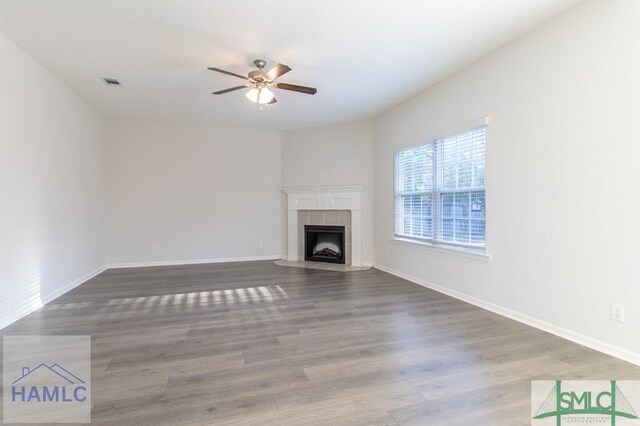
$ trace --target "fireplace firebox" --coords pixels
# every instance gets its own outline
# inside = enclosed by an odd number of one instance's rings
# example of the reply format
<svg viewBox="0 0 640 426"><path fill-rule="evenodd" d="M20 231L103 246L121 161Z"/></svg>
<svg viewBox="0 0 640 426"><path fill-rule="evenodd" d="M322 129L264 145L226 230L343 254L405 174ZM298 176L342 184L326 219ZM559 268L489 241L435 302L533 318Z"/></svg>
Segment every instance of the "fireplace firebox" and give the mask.
<svg viewBox="0 0 640 426"><path fill-rule="evenodd" d="M305 225L305 236L304 240L305 252L305 261L311 261L345 264L345 226L313 225Z"/></svg>

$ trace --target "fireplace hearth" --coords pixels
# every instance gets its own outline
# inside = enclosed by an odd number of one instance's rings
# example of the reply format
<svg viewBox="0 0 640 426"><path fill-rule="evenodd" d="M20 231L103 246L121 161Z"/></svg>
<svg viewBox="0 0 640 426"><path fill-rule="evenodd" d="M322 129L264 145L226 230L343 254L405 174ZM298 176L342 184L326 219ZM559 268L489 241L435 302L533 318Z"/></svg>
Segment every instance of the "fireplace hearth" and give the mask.
<svg viewBox="0 0 640 426"><path fill-rule="evenodd" d="M313 225L304 225L305 235L304 241L305 249L305 260L310 261L334 263L345 264L345 226Z"/></svg>

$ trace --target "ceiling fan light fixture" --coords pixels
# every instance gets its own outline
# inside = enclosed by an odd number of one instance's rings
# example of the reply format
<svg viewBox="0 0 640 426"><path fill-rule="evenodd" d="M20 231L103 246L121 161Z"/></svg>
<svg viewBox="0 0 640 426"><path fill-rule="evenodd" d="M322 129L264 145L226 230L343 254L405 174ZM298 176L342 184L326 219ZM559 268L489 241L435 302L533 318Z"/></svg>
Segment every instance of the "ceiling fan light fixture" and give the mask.
<svg viewBox="0 0 640 426"><path fill-rule="evenodd" d="M275 95L270 89L265 87L263 88L253 88L247 92L245 96L250 100L255 103L263 104L267 104L273 100Z"/></svg>

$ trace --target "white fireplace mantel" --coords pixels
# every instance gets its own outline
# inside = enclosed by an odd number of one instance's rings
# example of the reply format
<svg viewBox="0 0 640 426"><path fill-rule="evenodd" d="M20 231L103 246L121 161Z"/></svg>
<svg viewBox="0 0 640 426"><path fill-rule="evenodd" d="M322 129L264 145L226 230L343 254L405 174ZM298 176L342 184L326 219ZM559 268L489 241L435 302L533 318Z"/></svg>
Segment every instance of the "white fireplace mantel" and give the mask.
<svg viewBox="0 0 640 426"><path fill-rule="evenodd" d="M287 194L287 215L288 219L287 236L288 247L287 254L287 260L298 261L297 243L298 239L298 210L351 210L351 216L352 247L351 260L352 266L362 266L362 220L361 216L362 206L362 196L365 186L321 186L316 187L286 187L281 189Z"/></svg>

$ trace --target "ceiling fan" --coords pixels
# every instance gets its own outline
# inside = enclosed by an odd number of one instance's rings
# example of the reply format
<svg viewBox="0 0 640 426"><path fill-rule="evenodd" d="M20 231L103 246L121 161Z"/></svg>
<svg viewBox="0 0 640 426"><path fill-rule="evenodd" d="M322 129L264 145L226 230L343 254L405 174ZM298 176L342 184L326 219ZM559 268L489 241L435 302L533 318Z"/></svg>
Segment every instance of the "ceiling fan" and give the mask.
<svg viewBox="0 0 640 426"><path fill-rule="evenodd" d="M277 101L272 90L274 88L313 95L317 92L316 88L309 87L277 82L275 80L292 70L288 66L280 63L267 72L262 69L266 66L266 61L261 59L257 59L253 61L258 69L250 72L245 76L228 71L212 67L207 68L210 70L237 77L248 81L244 84L215 92L212 94L219 95L247 88L251 89L245 94L248 99L260 105L262 111L262 106L276 103Z"/></svg>

